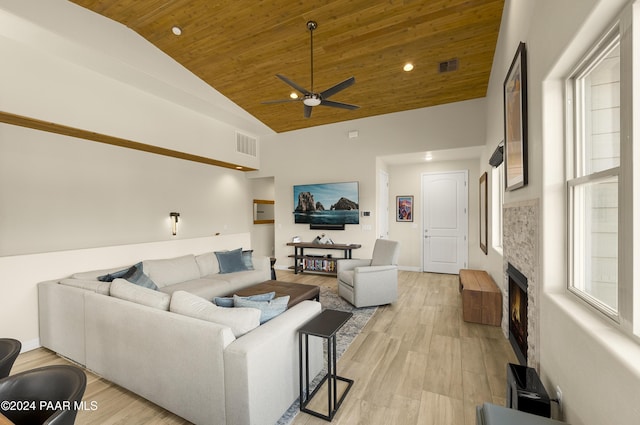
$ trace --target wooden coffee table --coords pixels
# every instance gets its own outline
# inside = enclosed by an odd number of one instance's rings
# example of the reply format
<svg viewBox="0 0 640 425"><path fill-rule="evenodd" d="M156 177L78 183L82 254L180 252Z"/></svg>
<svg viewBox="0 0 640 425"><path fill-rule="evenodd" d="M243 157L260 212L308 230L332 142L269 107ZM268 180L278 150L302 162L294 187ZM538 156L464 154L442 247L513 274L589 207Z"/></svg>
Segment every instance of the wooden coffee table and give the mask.
<svg viewBox="0 0 640 425"><path fill-rule="evenodd" d="M270 280L234 292L236 295L245 297L247 296L261 294L271 292L276 292L276 297L287 296L291 296L287 307L289 308L305 300L312 300L319 301L319 296L320 290L319 286L293 283L274 280Z"/></svg>

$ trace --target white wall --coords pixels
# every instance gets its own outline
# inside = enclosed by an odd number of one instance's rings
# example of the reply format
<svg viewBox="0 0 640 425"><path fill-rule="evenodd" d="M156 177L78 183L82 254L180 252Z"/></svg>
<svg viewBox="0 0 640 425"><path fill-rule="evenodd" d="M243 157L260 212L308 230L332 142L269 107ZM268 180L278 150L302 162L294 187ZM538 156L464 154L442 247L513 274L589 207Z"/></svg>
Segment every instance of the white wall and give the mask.
<svg viewBox="0 0 640 425"><path fill-rule="evenodd" d="M101 247L124 246L132 261L143 260L146 250L129 251L143 243L167 243L162 255L170 256L181 241L214 235L247 234L252 224L251 191L245 173L0 123L0 296L0 335L16 337L32 349L38 336L36 285L39 280L59 278L74 271L114 262L121 256L105 256ZM250 135L265 129L233 106L219 104L215 92L126 28L99 17L67 1L5 0L0 2L0 111L11 113L254 167L259 160L235 153L234 131L238 129ZM71 258L76 261L59 262L59 253L87 248L99 248ZM176 237L170 235L169 214L173 210L181 214ZM216 111L215 119L202 111ZM242 241L249 248L249 237Z"/></svg>
<svg viewBox="0 0 640 425"><path fill-rule="evenodd" d="M45 4L31 0L22 2L6 1L0 5L0 52L4 60L0 72L0 110L15 114L188 153L255 168L260 164L257 158L235 152L235 130L254 135L256 131L269 132L253 118L234 116L216 104L219 94L203 87L195 96L197 78L143 39L125 27L66 1L54 0ZM121 44L114 49L104 43L105 38ZM222 121L220 115L231 120L235 125ZM48 20L44 20L43 13L49 13ZM106 38L101 31L112 36Z"/></svg>
<svg viewBox="0 0 640 425"><path fill-rule="evenodd" d="M252 174L258 177L275 175L275 199L276 203L275 242L276 266L282 268L294 264L287 256L293 253L292 248L285 245L294 236L300 236L303 241L310 241L320 233L324 233L337 243L360 243L363 247L353 252L354 257L370 258L377 234L376 225L377 192L376 187L378 158L385 155L476 146L481 145L484 132L484 99L468 101L334 124L263 137L262 162L261 170ZM373 212L370 217L360 217L360 225L347 225L345 231L311 231L308 225L295 224L292 213L294 209L293 185L302 184L345 181L359 181L360 209ZM409 251L416 246L414 239L400 240L402 246L401 251ZM358 130L359 138L348 139L349 130ZM408 183L420 185L420 176L416 174L415 181ZM415 266L413 259L402 259L412 263L399 266ZM465 117L464 125L460 125L460 117Z"/></svg>
<svg viewBox="0 0 640 425"><path fill-rule="evenodd" d="M178 159L96 143L0 123L0 256L197 237L219 233L225 234L248 231L252 220L249 184L244 173ZM177 237L170 234L169 214L173 210L180 213Z"/></svg>
<svg viewBox="0 0 640 425"><path fill-rule="evenodd" d="M390 203L392 210L390 217L390 239L403 241L399 262L404 267L411 270L422 271L423 243L423 221L422 174L426 173L468 170L468 203L469 207L468 222L468 235L469 257L468 268L484 268L484 254L479 247L479 219L478 215L479 195L478 160L464 160L390 166L388 170L390 178ZM396 222L393 212L396 196L401 195L414 195L414 219L413 223Z"/></svg>
<svg viewBox="0 0 640 425"><path fill-rule="evenodd" d="M164 258L189 254L198 254L217 250L232 249L240 246L250 247L250 233L233 234L186 239L96 248L0 257L0 269L3 275L0 284L0 336L19 339L23 345L22 350L26 351L39 347L37 282L66 277L76 272L128 266L145 259Z"/></svg>
<svg viewBox="0 0 640 425"><path fill-rule="evenodd" d="M564 116L563 82L571 68L611 23L626 1L622 0L568 0L560 2L553 0L507 0L487 98L487 146L481 162L481 171L488 170L487 159L502 138L502 83L519 42L526 41L528 54L529 126L529 186L506 194L505 203L540 198L542 210L540 258L542 294L540 305L540 368L545 385L554 398L557 384L563 391L564 419L573 425L631 424L640 418L640 396L637 390L640 385L640 348L637 343L621 333L607 320L585 306L566 291L566 238L564 186ZM502 259L491 249L488 264L493 273L501 273Z"/></svg>
<svg viewBox="0 0 640 425"><path fill-rule="evenodd" d="M275 247L275 224L270 223L266 224L253 224L251 228L252 242L252 247L255 255L269 256L273 256ZM250 178L253 199L270 200L274 200L274 177L266 177L262 178Z"/></svg>

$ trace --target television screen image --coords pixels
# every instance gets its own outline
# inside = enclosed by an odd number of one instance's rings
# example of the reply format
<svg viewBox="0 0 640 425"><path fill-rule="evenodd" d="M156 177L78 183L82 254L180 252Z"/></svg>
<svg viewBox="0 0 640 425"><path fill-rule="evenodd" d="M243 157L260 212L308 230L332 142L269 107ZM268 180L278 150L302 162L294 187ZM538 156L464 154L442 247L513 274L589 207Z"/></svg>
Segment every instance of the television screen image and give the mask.
<svg viewBox="0 0 640 425"><path fill-rule="evenodd" d="M347 182L343 183L331 183L300 185L293 186L294 203L295 207L294 212L295 223L302 223L316 225L330 225L359 224L359 201L358 182Z"/></svg>

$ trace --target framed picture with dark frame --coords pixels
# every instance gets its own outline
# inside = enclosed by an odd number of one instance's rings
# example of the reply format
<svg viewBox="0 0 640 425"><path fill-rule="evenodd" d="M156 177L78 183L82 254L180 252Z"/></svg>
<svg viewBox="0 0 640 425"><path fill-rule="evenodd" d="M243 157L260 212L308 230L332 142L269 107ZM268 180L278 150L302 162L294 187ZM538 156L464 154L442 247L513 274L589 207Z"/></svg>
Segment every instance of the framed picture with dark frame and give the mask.
<svg viewBox="0 0 640 425"><path fill-rule="evenodd" d="M487 256L488 252L487 245L488 237L488 207L487 203L488 197L488 191L487 172L484 172L479 180L479 216L480 248Z"/></svg>
<svg viewBox="0 0 640 425"><path fill-rule="evenodd" d="M505 153L505 188L509 191L524 187L527 183L527 73L526 52L525 43L520 42L518 48L505 79L503 87L504 113Z"/></svg>
<svg viewBox="0 0 640 425"><path fill-rule="evenodd" d="M413 222L413 196L396 196L396 222Z"/></svg>

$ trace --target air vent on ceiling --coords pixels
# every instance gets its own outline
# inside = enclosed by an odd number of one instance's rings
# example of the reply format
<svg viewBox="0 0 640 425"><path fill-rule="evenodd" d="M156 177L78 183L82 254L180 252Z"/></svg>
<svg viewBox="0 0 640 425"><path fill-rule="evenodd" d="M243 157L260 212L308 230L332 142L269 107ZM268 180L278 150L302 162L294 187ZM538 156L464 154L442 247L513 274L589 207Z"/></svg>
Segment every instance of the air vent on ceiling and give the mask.
<svg viewBox="0 0 640 425"><path fill-rule="evenodd" d="M236 152L246 154L255 157L257 156L257 140L256 138L236 131Z"/></svg>
<svg viewBox="0 0 640 425"><path fill-rule="evenodd" d="M458 60L459 59L455 58L454 59L450 59L450 60L439 63L439 73L444 73L448 72L455 71L458 69Z"/></svg>

